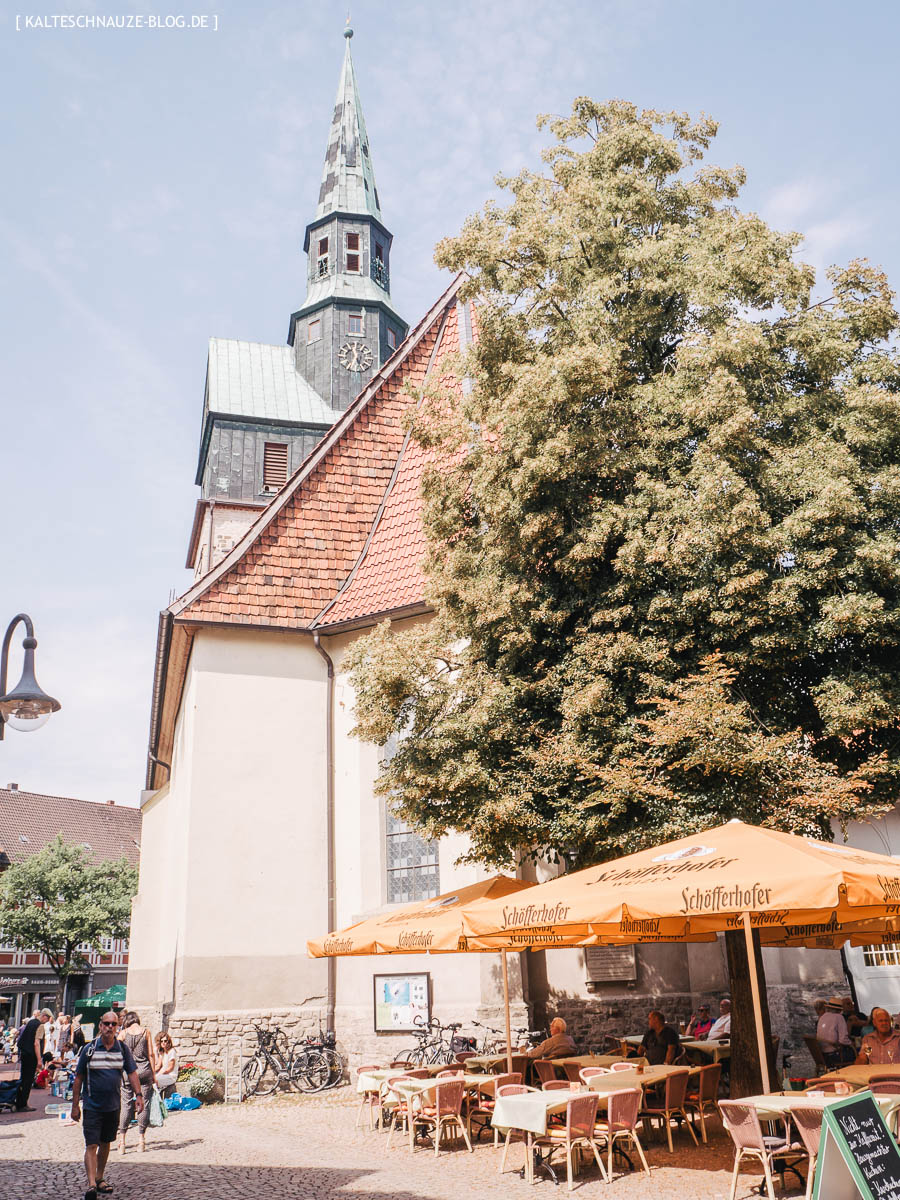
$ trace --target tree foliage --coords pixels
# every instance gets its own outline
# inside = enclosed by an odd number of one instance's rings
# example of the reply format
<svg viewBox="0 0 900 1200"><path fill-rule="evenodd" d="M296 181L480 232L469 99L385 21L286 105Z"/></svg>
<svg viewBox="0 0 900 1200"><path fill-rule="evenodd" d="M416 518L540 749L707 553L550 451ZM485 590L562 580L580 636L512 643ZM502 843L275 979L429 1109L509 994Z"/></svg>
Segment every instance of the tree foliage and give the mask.
<svg viewBox="0 0 900 1200"><path fill-rule="evenodd" d="M351 653L359 735L377 743L403 735L379 782L401 815L432 836L459 829L470 835L473 859L502 864L523 850L564 852L574 862L599 860L732 817L830 836L830 822L882 811L900 797L900 419L900 364L890 342L899 322L887 280L863 260L829 271L826 298L813 302L814 272L795 258L800 235L778 232L735 203L745 175L702 163L716 130L714 121L578 99L568 119L547 120L556 141L544 152L545 170L499 180L511 202L490 205L438 248L438 264L466 273L465 293L479 299L478 342L461 366L474 384L459 400L437 389L417 407L413 434L436 455L424 484L431 622L401 631L380 626Z"/></svg>
<svg viewBox="0 0 900 1200"><path fill-rule="evenodd" d="M126 938L130 927L131 901L137 890L138 872L123 858L118 861L94 863L82 846L66 842L59 836L36 854L9 867L0 877L0 938L21 950L39 950L46 955L58 979L58 1004L62 1004L62 990L65 977L84 970L88 964L80 946L87 945L99 951L103 937Z"/></svg>

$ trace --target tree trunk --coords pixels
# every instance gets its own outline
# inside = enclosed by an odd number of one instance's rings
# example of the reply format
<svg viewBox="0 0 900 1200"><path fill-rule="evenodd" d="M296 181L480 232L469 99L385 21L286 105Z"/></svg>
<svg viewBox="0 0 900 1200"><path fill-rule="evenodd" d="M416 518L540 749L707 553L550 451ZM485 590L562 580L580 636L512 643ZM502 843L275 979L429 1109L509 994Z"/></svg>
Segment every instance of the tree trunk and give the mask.
<svg viewBox="0 0 900 1200"><path fill-rule="evenodd" d="M763 1087L746 944L744 930L734 930L725 932L725 937L732 1003L730 1075L730 1095L733 1099L762 1092ZM772 1051L771 1032L766 985L758 931L753 931L753 941L759 986L765 1043L769 1051L769 1073L772 1089L778 1090L775 1071L775 1056Z"/></svg>

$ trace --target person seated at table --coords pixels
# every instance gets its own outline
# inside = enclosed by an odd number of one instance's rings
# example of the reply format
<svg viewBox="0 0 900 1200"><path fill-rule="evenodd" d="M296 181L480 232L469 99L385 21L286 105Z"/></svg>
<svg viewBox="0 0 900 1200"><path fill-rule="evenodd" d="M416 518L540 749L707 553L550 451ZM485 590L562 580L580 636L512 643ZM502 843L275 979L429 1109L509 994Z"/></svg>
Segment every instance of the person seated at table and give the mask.
<svg viewBox="0 0 900 1200"><path fill-rule="evenodd" d="M854 1061L854 1054L846 1022L842 1014L842 1002L840 997L831 997L826 1003L826 1009L817 1022L816 1037L822 1051L826 1064L831 1069Z"/></svg>
<svg viewBox="0 0 900 1200"><path fill-rule="evenodd" d="M567 1027L564 1019L557 1017L550 1022L550 1037L531 1049L524 1052L528 1057L538 1059L552 1059L568 1057L576 1053L575 1041L566 1033Z"/></svg>
<svg viewBox="0 0 900 1200"><path fill-rule="evenodd" d="M871 1019L874 1031L863 1037L859 1054L856 1059L857 1064L868 1064L881 1065L897 1063L900 1067L900 1031L894 1029L891 1015L883 1008L878 1007L872 1010Z"/></svg>
<svg viewBox="0 0 900 1200"><path fill-rule="evenodd" d="M706 1040L722 1040L730 1038L731 1018L731 1002L729 998L723 998L720 1002L720 1015L713 1024L707 1035Z"/></svg>
<svg viewBox="0 0 900 1200"><path fill-rule="evenodd" d="M858 1011L851 996L843 996L842 1001L842 1011L851 1039L861 1035L865 1030L868 1020L866 1016Z"/></svg>
<svg viewBox="0 0 900 1200"><path fill-rule="evenodd" d="M648 1015L648 1028L641 1043L639 1053L645 1057L650 1065L671 1064L680 1052L680 1039L674 1028L666 1024L664 1015L659 1010L652 1010Z"/></svg>
<svg viewBox="0 0 900 1200"><path fill-rule="evenodd" d="M700 1004L696 1014L692 1015L687 1027L687 1036L696 1040L706 1039L713 1025L711 1017L709 1004Z"/></svg>

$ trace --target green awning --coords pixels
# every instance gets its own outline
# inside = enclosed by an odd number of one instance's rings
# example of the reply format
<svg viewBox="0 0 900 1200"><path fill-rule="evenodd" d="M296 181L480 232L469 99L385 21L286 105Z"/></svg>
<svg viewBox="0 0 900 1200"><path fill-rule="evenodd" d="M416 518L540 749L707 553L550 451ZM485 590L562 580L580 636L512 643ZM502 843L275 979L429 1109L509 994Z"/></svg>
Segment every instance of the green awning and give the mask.
<svg viewBox="0 0 900 1200"><path fill-rule="evenodd" d="M110 1009L113 1005L124 1006L126 994L126 985L112 985L104 991L75 1002L74 1007L75 1011L90 1009L103 1008Z"/></svg>

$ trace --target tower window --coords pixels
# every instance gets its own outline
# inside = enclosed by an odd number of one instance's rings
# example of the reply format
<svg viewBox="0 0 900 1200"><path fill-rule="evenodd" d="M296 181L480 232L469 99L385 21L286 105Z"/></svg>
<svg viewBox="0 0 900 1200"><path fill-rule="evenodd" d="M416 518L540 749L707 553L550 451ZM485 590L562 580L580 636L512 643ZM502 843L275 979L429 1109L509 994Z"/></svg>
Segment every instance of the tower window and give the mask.
<svg viewBox="0 0 900 1200"><path fill-rule="evenodd" d="M384 262L384 253L382 244L376 240L375 243L375 255L376 259L380 262Z"/></svg>
<svg viewBox="0 0 900 1200"><path fill-rule="evenodd" d="M363 313L350 313L348 319L348 333L361 335L364 331L363 326Z"/></svg>
<svg viewBox="0 0 900 1200"><path fill-rule="evenodd" d="M359 240L359 234L349 232L345 235L346 239L346 271L352 273L358 273L360 269Z"/></svg>
<svg viewBox="0 0 900 1200"><path fill-rule="evenodd" d="M309 321L307 330L308 334L307 338L308 344L316 342L321 339L321 320L317 318Z"/></svg>
<svg viewBox="0 0 900 1200"><path fill-rule="evenodd" d="M319 239L318 245L317 272L318 277L322 277L328 275L329 261L328 253L329 249L329 240L327 236Z"/></svg>
<svg viewBox="0 0 900 1200"><path fill-rule="evenodd" d="M397 345L397 335L395 330L389 328L387 332L387 340L388 344L391 349L396 349Z"/></svg>
<svg viewBox="0 0 900 1200"><path fill-rule="evenodd" d="M279 491L287 481L288 475L288 443L264 443L263 477L263 492L272 493Z"/></svg>

